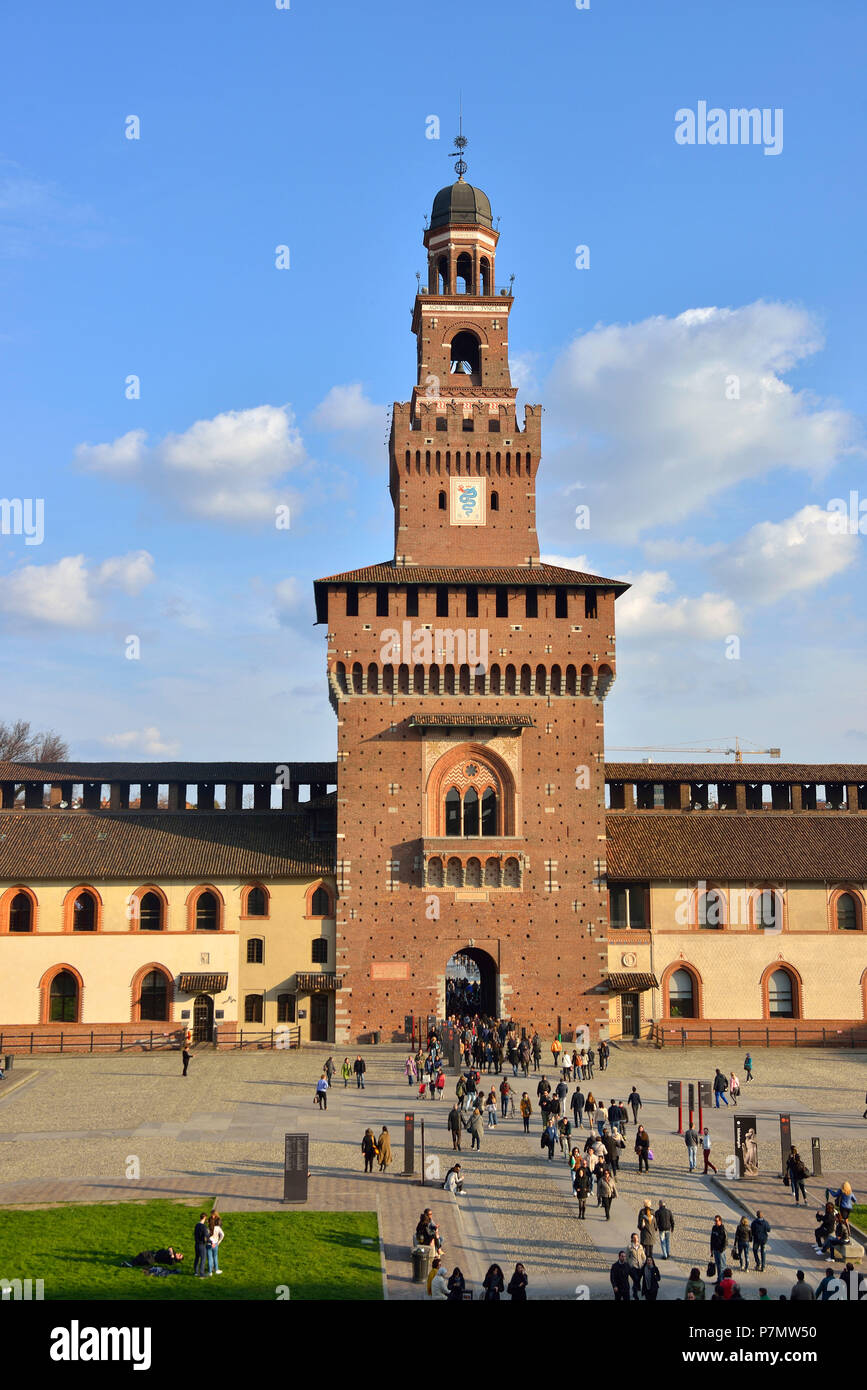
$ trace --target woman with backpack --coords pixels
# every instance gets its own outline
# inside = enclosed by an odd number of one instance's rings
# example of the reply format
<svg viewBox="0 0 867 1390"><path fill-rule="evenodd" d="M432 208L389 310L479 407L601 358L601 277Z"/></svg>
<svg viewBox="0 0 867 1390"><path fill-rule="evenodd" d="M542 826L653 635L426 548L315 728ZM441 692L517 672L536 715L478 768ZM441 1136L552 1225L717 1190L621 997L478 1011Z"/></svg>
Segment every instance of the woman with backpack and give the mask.
<svg viewBox="0 0 867 1390"><path fill-rule="evenodd" d="M361 1143L361 1148L364 1158L364 1173L372 1173L374 1160L378 1155L378 1151L372 1129L367 1128Z"/></svg>

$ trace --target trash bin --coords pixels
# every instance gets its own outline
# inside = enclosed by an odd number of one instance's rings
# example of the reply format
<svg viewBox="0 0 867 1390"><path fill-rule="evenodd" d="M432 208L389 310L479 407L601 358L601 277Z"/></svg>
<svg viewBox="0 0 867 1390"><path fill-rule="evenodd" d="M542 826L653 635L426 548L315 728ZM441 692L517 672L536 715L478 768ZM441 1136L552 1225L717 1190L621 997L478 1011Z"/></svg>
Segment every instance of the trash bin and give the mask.
<svg viewBox="0 0 867 1390"><path fill-rule="evenodd" d="M381 1031L374 1031L372 1037L373 1035L373 1044L381 1044Z"/></svg>
<svg viewBox="0 0 867 1390"><path fill-rule="evenodd" d="M432 1244L424 1246L415 1246L412 1250L412 1282L419 1284L426 1283L432 1262L433 1248Z"/></svg>

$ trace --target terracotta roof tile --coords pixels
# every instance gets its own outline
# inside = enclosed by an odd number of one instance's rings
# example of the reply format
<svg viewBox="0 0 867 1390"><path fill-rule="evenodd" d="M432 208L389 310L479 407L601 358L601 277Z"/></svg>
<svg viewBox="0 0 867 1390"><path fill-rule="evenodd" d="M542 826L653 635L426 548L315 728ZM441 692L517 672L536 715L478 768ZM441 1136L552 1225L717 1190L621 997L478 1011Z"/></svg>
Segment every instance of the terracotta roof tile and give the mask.
<svg viewBox="0 0 867 1390"><path fill-rule="evenodd" d="M867 783L867 765L851 764L802 764L768 763L743 764L733 763L676 763L672 762L634 763L605 762L605 776L607 781L659 783L685 781L706 782L783 783L789 782L820 783Z"/></svg>

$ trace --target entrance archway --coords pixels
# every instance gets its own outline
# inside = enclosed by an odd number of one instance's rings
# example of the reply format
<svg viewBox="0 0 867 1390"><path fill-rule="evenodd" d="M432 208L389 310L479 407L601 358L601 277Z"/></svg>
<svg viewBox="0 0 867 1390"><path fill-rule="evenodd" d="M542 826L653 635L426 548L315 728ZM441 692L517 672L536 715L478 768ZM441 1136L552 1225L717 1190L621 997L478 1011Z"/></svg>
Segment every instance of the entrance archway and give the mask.
<svg viewBox="0 0 867 1390"><path fill-rule="evenodd" d="M213 1041L214 1001L211 995L202 993L196 996L193 1007L193 1043Z"/></svg>
<svg viewBox="0 0 867 1390"><path fill-rule="evenodd" d="M478 1014L491 1017L499 1017L498 971L496 963L489 953L477 947L465 947L453 955L447 963L445 979L446 993L445 1005L446 1018L454 1014L460 1016Z"/></svg>

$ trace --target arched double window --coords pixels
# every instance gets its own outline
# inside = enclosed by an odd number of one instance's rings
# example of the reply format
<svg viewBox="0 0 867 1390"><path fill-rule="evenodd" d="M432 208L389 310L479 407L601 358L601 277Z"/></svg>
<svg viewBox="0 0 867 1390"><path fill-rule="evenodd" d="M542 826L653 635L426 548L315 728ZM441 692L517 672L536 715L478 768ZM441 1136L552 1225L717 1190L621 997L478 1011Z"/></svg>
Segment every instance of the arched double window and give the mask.
<svg viewBox="0 0 867 1390"><path fill-rule="evenodd" d="M97 901L93 893L85 889L75 897L72 906L72 930L92 932L97 929Z"/></svg>
<svg viewBox="0 0 867 1390"><path fill-rule="evenodd" d="M8 932L29 933L34 930L34 901L30 894L23 890L18 890L12 896L8 905Z"/></svg>
<svg viewBox="0 0 867 1390"><path fill-rule="evenodd" d="M487 787L480 796L475 787L470 785L463 793L453 785L447 792L445 798L445 835L462 837L492 836L498 834L498 796L493 787Z"/></svg>
<svg viewBox="0 0 867 1390"><path fill-rule="evenodd" d="M669 1016L673 1018L696 1018L696 993L694 980L691 972L683 968L679 968L672 973L668 983Z"/></svg>

